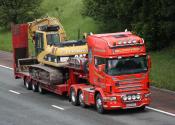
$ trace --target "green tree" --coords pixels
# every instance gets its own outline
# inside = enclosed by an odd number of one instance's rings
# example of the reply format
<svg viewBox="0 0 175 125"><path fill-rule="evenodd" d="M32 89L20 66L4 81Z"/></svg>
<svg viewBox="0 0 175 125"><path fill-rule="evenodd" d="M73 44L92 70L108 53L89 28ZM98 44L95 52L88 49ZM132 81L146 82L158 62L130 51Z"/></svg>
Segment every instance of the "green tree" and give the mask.
<svg viewBox="0 0 175 125"><path fill-rule="evenodd" d="M93 18L96 20L103 22L103 27L105 31L109 32L120 31L125 31L123 30L127 28L127 29L137 33L139 35L144 38L147 44L148 48L153 50L160 49L161 49L169 45L173 41L175 41L175 36L174 38L175 32L175 4L174 0L129 0L131 1L125 0L83 0L84 6L84 10L82 14Z"/></svg>
<svg viewBox="0 0 175 125"><path fill-rule="evenodd" d="M18 23L22 23L26 22L31 21L35 18L42 15L42 11L41 10L40 5L42 1L43 0L0 0L0 26L2 27L9 28L10 24L12 23L16 24Z"/></svg>

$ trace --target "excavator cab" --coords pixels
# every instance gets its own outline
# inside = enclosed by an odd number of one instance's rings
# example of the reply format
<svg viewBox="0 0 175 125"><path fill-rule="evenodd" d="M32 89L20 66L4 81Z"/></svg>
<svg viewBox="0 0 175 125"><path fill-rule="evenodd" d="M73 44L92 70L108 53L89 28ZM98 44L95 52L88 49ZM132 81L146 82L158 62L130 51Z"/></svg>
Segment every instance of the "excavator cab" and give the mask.
<svg viewBox="0 0 175 125"><path fill-rule="evenodd" d="M61 40L60 41L60 36L58 32L59 28L59 26L49 26L43 25L45 26L41 26L40 25L39 30L36 31L35 36L35 40L34 38L35 44L35 51L36 55L37 55L45 49L48 45L51 46L59 44Z"/></svg>
<svg viewBox="0 0 175 125"><path fill-rule="evenodd" d="M56 45L60 43L60 38L58 33L56 32L48 32L46 33L46 37L47 45L53 46L51 45Z"/></svg>

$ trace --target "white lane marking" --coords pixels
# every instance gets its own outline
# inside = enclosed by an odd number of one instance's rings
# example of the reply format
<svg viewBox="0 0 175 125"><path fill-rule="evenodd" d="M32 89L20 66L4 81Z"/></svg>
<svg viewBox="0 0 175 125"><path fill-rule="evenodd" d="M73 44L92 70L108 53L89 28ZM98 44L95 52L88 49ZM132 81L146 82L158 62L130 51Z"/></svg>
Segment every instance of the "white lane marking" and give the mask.
<svg viewBox="0 0 175 125"><path fill-rule="evenodd" d="M20 94L22 94L18 92L13 90L8 90L11 92L19 95Z"/></svg>
<svg viewBox="0 0 175 125"><path fill-rule="evenodd" d="M61 110L64 110L64 108L54 105L50 105L53 107Z"/></svg>
<svg viewBox="0 0 175 125"><path fill-rule="evenodd" d="M0 67L1 67L12 70L14 69L3 65L0 65Z"/></svg>
<svg viewBox="0 0 175 125"><path fill-rule="evenodd" d="M158 109L146 106L148 107L145 108L156 111L157 112L158 112L171 116L175 117L175 114L168 112Z"/></svg>

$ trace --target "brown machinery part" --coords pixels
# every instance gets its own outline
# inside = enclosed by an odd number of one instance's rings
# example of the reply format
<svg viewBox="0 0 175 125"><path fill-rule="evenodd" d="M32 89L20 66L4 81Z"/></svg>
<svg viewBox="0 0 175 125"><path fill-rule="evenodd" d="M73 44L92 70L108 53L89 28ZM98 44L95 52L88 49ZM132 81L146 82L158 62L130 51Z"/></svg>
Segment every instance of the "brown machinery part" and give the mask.
<svg viewBox="0 0 175 125"><path fill-rule="evenodd" d="M66 79L67 74L60 69L55 68L48 66L40 64L36 64L38 65L31 65L29 68L29 72L33 79L37 79L38 80L43 81L43 83L51 85L54 85L63 84Z"/></svg>

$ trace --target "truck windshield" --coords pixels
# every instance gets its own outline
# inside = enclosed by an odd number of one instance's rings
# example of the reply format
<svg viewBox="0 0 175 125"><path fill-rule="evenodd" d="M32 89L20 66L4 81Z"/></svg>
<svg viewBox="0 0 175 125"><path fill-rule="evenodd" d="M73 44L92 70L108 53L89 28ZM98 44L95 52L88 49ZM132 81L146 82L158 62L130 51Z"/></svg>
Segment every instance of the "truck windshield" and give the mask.
<svg viewBox="0 0 175 125"><path fill-rule="evenodd" d="M60 43L59 36L59 34L55 34L57 33L53 34L47 34L47 37L46 35L48 45L55 45L59 43Z"/></svg>
<svg viewBox="0 0 175 125"><path fill-rule="evenodd" d="M143 57L133 57L117 59L108 59L107 61L106 70L107 74L114 76L115 75L130 74L137 73L146 72L148 68L147 69L147 65L146 56L141 56Z"/></svg>

